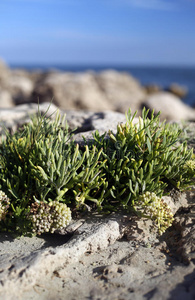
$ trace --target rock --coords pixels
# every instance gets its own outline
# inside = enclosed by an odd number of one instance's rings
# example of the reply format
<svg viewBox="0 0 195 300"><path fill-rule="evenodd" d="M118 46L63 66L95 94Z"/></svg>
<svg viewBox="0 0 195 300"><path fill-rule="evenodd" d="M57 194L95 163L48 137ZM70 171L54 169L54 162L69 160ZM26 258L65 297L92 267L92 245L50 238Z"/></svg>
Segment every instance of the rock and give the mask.
<svg viewBox="0 0 195 300"><path fill-rule="evenodd" d="M4 61L0 60L0 86L1 86L3 85L5 80L9 77L10 71L6 64L5 65Z"/></svg>
<svg viewBox="0 0 195 300"><path fill-rule="evenodd" d="M18 129L21 125L30 121L32 116L38 112L38 109L42 115L43 114L47 112L46 116L49 116L53 114L53 118L55 116L54 112L56 112L58 108L54 105L49 103L44 103L39 105L32 103L28 104L19 105L13 108L1 108L0 111L0 122L1 120L0 126L0 130L2 134L4 131L4 126L8 129L12 132L13 132Z"/></svg>
<svg viewBox="0 0 195 300"><path fill-rule="evenodd" d="M122 113L110 111L104 111L106 112L102 112L101 116L100 116L97 118L93 118L92 121L92 129L102 131L100 132L105 132L110 130L112 131L116 131L116 126L117 128L118 123L124 123L127 121L125 115Z"/></svg>
<svg viewBox="0 0 195 300"><path fill-rule="evenodd" d="M99 89L93 74L89 73L81 73L77 74L69 73L50 73L36 86L32 96L34 100L39 98L41 102L47 102L53 100L54 103L62 109L70 110L73 109L78 109L99 111L102 110L113 109L113 106L106 102L104 95Z"/></svg>
<svg viewBox="0 0 195 300"><path fill-rule="evenodd" d="M144 99L145 94L142 88L136 80L129 75L113 71L105 71L100 73L91 72L77 73L76 74L70 73L49 73L41 80L37 84L32 95L31 100L40 99L41 102L50 101L54 98L54 103L61 108L68 110L74 109L91 110L96 112L100 111L109 110L124 112L130 108L134 111L140 108L140 102Z"/></svg>
<svg viewBox="0 0 195 300"><path fill-rule="evenodd" d="M153 299L172 300L194 299L195 295L194 274L195 251L194 246L195 237L194 224L194 189L185 193L172 192L170 197L163 197L164 201L170 206L175 216L175 224L159 237L152 221L147 219L140 219L127 213L114 213L104 216L96 213L92 214L83 214L81 219L74 219L66 229L54 234L45 234L38 237L23 237L16 239L9 233L0 233L0 299L31 299L35 300L44 299L99 299L103 300L120 299L128 300ZM67 119L72 128L77 127L80 134L91 134L92 130L98 129L103 131L109 129L114 129L118 122L125 122L125 114L109 111L100 112L84 111L80 112L66 111ZM28 122L30 114L36 113L38 108L35 103L19 105L14 108L0 110L0 117L6 126L11 124L17 127L20 122ZM39 109L42 114L47 111L49 103L41 103ZM53 103L47 113L48 117L52 112L54 118L57 107ZM66 112L61 110L62 115Z"/></svg>
<svg viewBox="0 0 195 300"><path fill-rule="evenodd" d="M145 96L144 90L141 86L137 80L127 73L123 72L117 72L113 70L109 70L101 72L98 76L97 74L96 78L100 88L104 93L106 97L107 101L113 105L116 111L124 113L130 108L131 108L133 112L140 109L140 104L143 100Z"/></svg>
<svg viewBox="0 0 195 300"><path fill-rule="evenodd" d="M96 72L90 71L77 73L63 72L52 70L45 72L38 70L31 72L23 70L12 70L7 67L5 63L0 62L0 88L4 94L0 96L5 98L7 103L7 107L27 103L43 103L53 101L53 103L61 109L66 111L77 110L98 112L107 111L116 111L122 113L126 112L130 107L133 114L137 110L139 115L141 115L142 107L145 106L156 111L162 110L162 119L165 118L168 120L194 120L194 110L191 109L171 93L159 92L160 88L156 85L149 85L143 88L138 81L129 74L124 72L118 72L114 70L108 70L100 72ZM184 88L173 83L169 88L171 92L183 97L186 91Z"/></svg>
<svg viewBox="0 0 195 300"><path fill-rule="evenodd" d="M149 234L148 230L151 220L141 220L118 214L113 214L107 217L103 217L96 215L87 218L68 235L45 235L38 237L14 239L8 234L1 233L0 262L0 299L15 299L16 295L22 299L48 299L49 295L51 299L63 298L72 299L85 299L92 296L96 298L101 295L101 299L116 299L128 300L131 293L133 299L144 299L146 294L153 295L154 299L183 299L177 296L181 294L189 299L193 299L195 292L193 276L194 266L192 262L186 265L178 261L171 249L166 246L167 237L162 237L160 244L155 233ZM129 230L129 241L120 238ZM186 251L191 251L189 246ZM190 237L188 235L187 243ZM165 248L162 247L165 242Z"/></svg>
<svg viewBox="0 0 195 300"><path fill-rule="evenodd" d="M97 112L95 113L91 111L79 110L81 111L67 110L69 111L64 111L66 115L66 119L71 130L76 129L76 133L81 132L86 132L94 129L93 125L92 124L93 119L102 119L104 113L102 112Z"/></svg>
<svg viewBox="0 0 195 300"><path fill-rule="evenodd" d="M181 193L180 191L174 190L171 192L171 196L163 196L162 198L166 204L170 207L173 214L175 215L177 211L178 211L180 207L188 207L189 203L188 204L189 195L186 193Z"/></svg>
<svg viewBox="0 0 195 300"><path fill-rule="evenodd" d="M167 121L174 120L195 120L195 110L184 104L179 98L172 94L167 92L160 92L151 95L146 98L143 104L143 106L144 106L149 109L152 110L154 109L155 113L161 111L161 120L162 120L166 119Z"/></svg>
<svg viewBox="0 0 195 300"><path fill-rule="evenodd" d="M83 143L83 136L88 140L93 139L93 134L98 129L100 134L104 134L105 132L110 130L116 133L118 123L122 122L126 122L126 118L124 114L116 112L110 111L101 112L83 111L68 111L60 110L61 115L66 115L66 120L71 130L74 130L74 140L79 143ZM49 109L47 116L52 115L52 118L55 118L55 113L59 108L53 104L46 102L40 104L39 108L37 104L33 103L18 105L14 108L4 108L0 110L0 118L2 126L7 128L13 132L19 127L23 124L29 122L31 117L39 110L42 115ZM138 123L138 118L135 118L133 122Z"/></svg>
<svg viewBox="0 0 195 300"><path fill-rule="evenodd" d="M0 64L0 88L10 94L9 98L13 98L9 102L14 104L11 106L23 103L29 102L29 98L34 88L34 84L32 79L31 81L30 75L27 71L17 70L11 70L7 68L5 64Z"/></svg>
<svg viewBox="0 0 195 300"><path fill-rule="evenodd" d="M4 90L0 89L0 108L9 108L14 106L14 103L12 98L10 94L7 90Z"/></svg>
<svg viewBox="0 0 195 300"><path fill-rule="evenodd" d="M155 84L149 84L144 86L144 90L145 90L147 94L151 94L156 93L162 90L163 89L159 86Z"/></svg>
<svg viewBox="0 0 195 300"><path fill-rule="evenodd" d="M33 90L34 86L33 81L29 78L20 72L12 72L8 79L7 78L6 85L7 89L10 93L12 96L13 100L15 104L16 105L28 102L30 101L28 100Z"/></svg>
<svg viewBox="0 0 195 300"><path fill-rule="evenodd" d="M127 121L125 115L121 113L117 112L107 111L106 112L98 113L93 113L90 117L89 119L85 120L86 124L88 124L88 131L82 130L83 127L78 130L74 136L74 140L79 143L83 144L83 137L85 138L86 142L92 141L94 139L93 135L94 135L96 130L98 130L99 134L102 135L106 132L106 137L108 136L108 132L112 130L112 133L116 134L117 130L117 125L120 123L124 123ZM139 119L138 118L134 118L133 122L134 124L138 123ZM69 119L68 113L67 115L68 119L67 120Z"/></svg>
<svg viewBox="0 0 195 300"><path fill-rule="evenodd" d="M21 258L24 254L27 259L20 259L16 254L14 261L12 259L12 265L10 270L10 257L4 258L4 270L0 274L0 283L2 287L0 291L0 297L4 293L4 299L11 299L17 294L18 296L26 289L32 288L38 282L37 279L40 278L49 271L53 273L56 269L60 268L60 266L78 261L81 256L85 253L89 253L106 248L122 236L122 230L120 227L120 216L116 217L111 220L107 218L103 220L98 218L94 223L95 217L91 220L89 220L79 227L76 234L67 245L66 242L63 246L53 250L49 248L39 252L39 253L34 252L26 256L26 254L28 247L24 251L20 250ZM32 243L36 242L38 247L37 238L32 239L30 242L32 248ZM1 251L1 255L4 255L5 248ZM43 246L43 239L39 244ZM1 235L1 242L3 240Z"/></svg>
<svg viewBox="0 0 195 300"><path fill-rule="evenodd" d="M114 109L114 105L111 103L107 101L106 96L99 87L96 80L95 74L91 73L84 73L82 74L77 74L77 77L75 78L78 83L79 91L79 95L77 95L76 103L78 108L91 110L94 111L99 111L110 110Z"/></svg>
<svg viewBox="0 0 195 300"><path fill-rule="evenodd" d="M180 98L184 98L187 94L188 93L188 89L187 88L176 83L172 83L167 89L168 92L170 92Z"/></svg>

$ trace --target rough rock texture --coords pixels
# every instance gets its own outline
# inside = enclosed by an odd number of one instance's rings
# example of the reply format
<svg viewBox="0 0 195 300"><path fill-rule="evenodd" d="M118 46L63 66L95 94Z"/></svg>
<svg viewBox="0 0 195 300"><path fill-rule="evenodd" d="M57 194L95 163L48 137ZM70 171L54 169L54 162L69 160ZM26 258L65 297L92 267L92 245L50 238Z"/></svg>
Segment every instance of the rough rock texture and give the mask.
<svg viewBox="0 0 195 300"><path fill-rule="evenodd" d="M43 235L39 238L29 238L25 237L14 240L10 235L1 233L0 238L1 242L0 281L1 285L0 294L0 299L82 299L135 299L145 299L146 295L150 299L193 299L195 295L194 275L194 258L193 253L194 239L179 240L177 235L186 230L185 225L176 235L175 228L177 223L164 234L159 241L150 221L134 219L128 216L114 214L104 218L97 216L90 217L77 221L72 231L67 228L63 235ZM178 256L177 245L181 243L183 248L189 247L188 260L182 253ZM182 217L187 218L188 214Z"/></svg>
<svg viewBox="0 0 195 300"><path fill-rule="evenodd" d="M160 87L153 85L146 87L141 86L139 82L128 73L109 70L98 72L89 71L77 73L65 72L61 72L54 70L50 70L46 72L38 71L29 72L24 70L10 70L4 63L0 61L0 107L8 107L21 104L30 103L40 103L53 101L57 106L64 110L83 110L96 112L107 111L113 111L124 112L131 108L132 112L138 111L140 115L143 106L147 105L149 108L162 111L162 118L171 119L177 119L190 120L194 119L195 110L187 106L178 99L173 97L172 94L163 94L163 98L158 92ZM170 90L175 94L183 96L185 91L176 85L173 85ZM155 94L148 98L150 93Z"/></svg>
<svg viewBox="0 0 195 300"><path fill-rule="evenodd" d="M195 270L194 266L195 260L195 189L182 194L175 191L171 193L171 197L163 197L170 206L175 214L174 224L160 238L150 220L145 220L119 213L104 217L96 215L83 215L81 219L75 220L64 230L52 235L47 234L32 238L26 237L16 239L8 233L0 233L0 300L24 299L33 300L76 299L109 300L113 299L136 300L144 299L179 300L187 299L191 300L195 298ZM81 113L69 111L66 118L72 127L78 127L79 135L83 130L92 138L91 130L109 128L109 123L113 126L126 119L123 114L111 112L98 113L88 112ZM18 127L18 123L29 121L29 115L37 111L37 106L33 104L19 106L14 110L9 109L1 110L1 117L5 125ZM47 104L40 104L40 110L43 114L47 109ZM55 111L56 107L52 105L48 114Z"/></svg>
<svg viewBox="0 0 195 300"><path fill-rule="evenodd" d="M33 103L29 104L27 104L19 105L14 108L1 108L0 111L0 133L3 133L5 127L11 131L13 132L14 131L23 124L30 121L32 116L39 111L43 114L47 111L47 110L49 106L49 109L46 115L48 116L54 113L58 109L55 105L48 103L44 103L38 106L37 104Z"/></svg>

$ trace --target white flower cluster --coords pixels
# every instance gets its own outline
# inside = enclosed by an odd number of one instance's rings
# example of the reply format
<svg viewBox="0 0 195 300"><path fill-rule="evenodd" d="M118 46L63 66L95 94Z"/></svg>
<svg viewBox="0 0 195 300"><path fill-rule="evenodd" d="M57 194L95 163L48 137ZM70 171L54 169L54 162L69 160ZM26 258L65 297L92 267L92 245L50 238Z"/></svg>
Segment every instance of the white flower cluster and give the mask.
<svg viewBox="0 0 195 300"><path fill-rule="evenodd" d="M142 217L148 217L156 222L158 227L159 233L160 234L162 234L167 228L171 226L174 219L170 207L159 197L154 193L152 192L147 192L139 196L137 204L136 202L136 207L135 207L138 212L141 212Z"/></svg>
<svg viewBox="0 0 195 300"><path fill-rule="evenodd" d="M5 193L1 190L0 191L0 221L4 218L7 212L8 208L9 208L10 200Z"/></svg>
<svg viewBox="0 0 195 300"><path fill-rule="evenodd" d="M53 201L48 204L43 202L39 203L33 203L31 207L30 216L33 225L33 229L32 231L37 234L46 233L44 232L49 232L53 233L54 231L58 229L62 229L68 225L70 223L71 219L71 211L69 207L65 204L57 202L58 201Z"/></svg>

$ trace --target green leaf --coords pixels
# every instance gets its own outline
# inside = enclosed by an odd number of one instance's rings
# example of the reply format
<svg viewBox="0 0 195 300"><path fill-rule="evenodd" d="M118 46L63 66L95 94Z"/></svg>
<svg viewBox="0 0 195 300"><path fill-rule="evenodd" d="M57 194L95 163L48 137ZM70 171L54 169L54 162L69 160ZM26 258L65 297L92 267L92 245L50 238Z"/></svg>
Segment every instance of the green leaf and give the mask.
<svg viewBox="0 0 195 300"><path fill-rule="evenodd" d="M147 138L146 141L149 153L153 152L152 151L151 144L149 138Z"/></svg>

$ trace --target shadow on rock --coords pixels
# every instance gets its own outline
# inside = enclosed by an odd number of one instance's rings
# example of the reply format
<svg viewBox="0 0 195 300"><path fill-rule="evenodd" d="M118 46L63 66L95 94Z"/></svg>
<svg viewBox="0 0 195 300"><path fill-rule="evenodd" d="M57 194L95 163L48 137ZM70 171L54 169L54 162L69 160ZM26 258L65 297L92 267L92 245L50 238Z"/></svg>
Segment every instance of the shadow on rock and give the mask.
<svg viewBox="0 0 195 300"><path fill-rule="evenodd" d="M190 274L186 275L183 282L178 284L174 290L172 291L168 300L172 300L195 299L195 270Z"/></svg>
<svg viewBox="0 0 195 300"><path fill-rule="evenodd" d="M73 234L74 233L68 233L64 235L58 234L42 234L40 237L42 240L43 238L45 242L44 244L44 248L51 247L55 247L60 246L66 243L72 238ZM39 239L39 236L37 236L38 237Z"/></svg>

